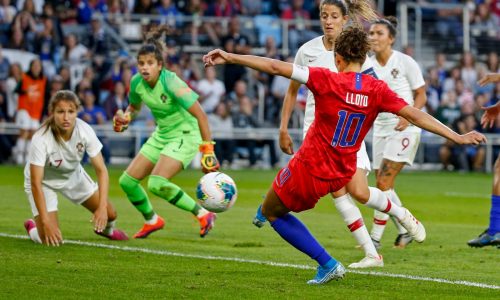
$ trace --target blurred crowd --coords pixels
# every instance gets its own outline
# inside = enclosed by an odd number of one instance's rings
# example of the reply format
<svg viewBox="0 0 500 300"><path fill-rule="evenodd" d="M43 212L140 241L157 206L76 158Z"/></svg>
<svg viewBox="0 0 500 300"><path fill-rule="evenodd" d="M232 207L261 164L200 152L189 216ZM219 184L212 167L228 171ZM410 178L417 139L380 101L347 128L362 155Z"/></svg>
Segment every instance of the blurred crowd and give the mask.
<svg viewBox="0 0 500 300"><path fill-rule="evenodd" d="M149 16L151 20L138 17L142 32L159 23L168 23L173 31L165 39L167 68L175 72L199 93L202 106L208 114L213 131L221 133L216 145L217 154L227 167L234 166L233 159L241 156L248 161L248 166L253 167L265 156L267 166L278 165L277 150L273 140L241 140L228 138L233 128L277 127L282 101L288 85L288 79L261 74L232 64L220 69L204 69L200 62L200 55L183 50L185 46L201 46L220 47L229 52L244 54L254 53L258 49L260 55L291 61L296 50L305 42L321 34L318 24L320 0L311 1L297 0L206 0L18 0L0 0L0 122L15 122L19 103L29 103L29 114L42 120L46 116L48 100L56 90L67 89L75 91L82 101L83 108L79 116L90 124L108 124L117 110L127 108L128 102L127 95L131 78L137 71L134 55L125 51L116 42L116 34L120 34L124 20L134 20L130 16ZM474 31L474 43L484 45L479 52L459 54L460 60L455 59L462 37L462 9L424 9L424 19L438 20L426 34L441 37L457 37L444 45L430 68L422 70L426 73L428 100L427 110L449 126L459 131L467 131L471 128L479 128L480 107L496 103L500 94L500 84L480 87L475 82L487 72L499 72L500 0L449 1L413 1L423 3L465 3L471 14L471 27ZM480 170L484 168L484 148L462 149L446 143L439 150L440 158L445 168ZM9 160L22 164L25 160L26 148L18 145L15 137L0 134L0 162ZM299 92L297 104L290 126L301 129L307 90L303 86ZM151 114L144 108L134 125L145 127L155 126ZM287 51L284 53L280 24L284 21L290 21ZM394 7L397 1L385 1L385 10L379 14L395 15ZM101 138L105 146L104 155L108 163L111 155L105 136ZM489 132L497 133L500 124Z"/></svg>

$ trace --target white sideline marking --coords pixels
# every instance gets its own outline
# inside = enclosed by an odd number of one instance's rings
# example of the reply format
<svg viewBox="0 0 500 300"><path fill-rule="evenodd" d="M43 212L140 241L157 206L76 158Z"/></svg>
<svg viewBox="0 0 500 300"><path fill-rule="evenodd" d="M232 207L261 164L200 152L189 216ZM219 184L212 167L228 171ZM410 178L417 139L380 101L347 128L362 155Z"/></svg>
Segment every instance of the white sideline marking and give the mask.
<svg viewBox="0 0 500 300"><path fill-rule="evenodd" d="M187 258L193 258L209 260L229 261L245 263L250 263L262 265L300 269L308 269L315 270L316 268L312 266L265 261L232 257L228 257L205 255L189 254L173 252L165 250L157 250L145 248L122 246L70 240L64 240L64 244L70 244L109 249L113 249L130 252L137 252L168 256L173 256ZM396 278L400 278L419 281L426 281L449 284L483 288L488 289L500 289L500 286L474 282L458 280L450 280L438 278L425 277L401 274L397 274L381 272L363 271L348 269L348 273ZM29 237L25 235L17 235L2 233L0 233L0 237L6 237L20 239L29 239Z"/></svg>

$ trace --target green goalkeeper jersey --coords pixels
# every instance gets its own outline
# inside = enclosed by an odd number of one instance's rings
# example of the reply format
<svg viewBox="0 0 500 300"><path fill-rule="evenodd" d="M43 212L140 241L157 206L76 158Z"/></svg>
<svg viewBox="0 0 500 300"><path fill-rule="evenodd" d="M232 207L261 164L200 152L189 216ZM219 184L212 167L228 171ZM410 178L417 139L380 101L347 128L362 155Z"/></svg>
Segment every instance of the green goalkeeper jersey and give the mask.
<svg viewBox="0 0 500 300"><path fill-rule="evenodd" d="M138 73L132 77L129 95L129 103L135 106L139 106L143 102L151 111L157 124L156 133L164 137L180 134L183 132L199 131L197 119L187 111L198 99L198 95L183 81L173 72L163 69L161 70L157 84L152 88Z"/></svg>

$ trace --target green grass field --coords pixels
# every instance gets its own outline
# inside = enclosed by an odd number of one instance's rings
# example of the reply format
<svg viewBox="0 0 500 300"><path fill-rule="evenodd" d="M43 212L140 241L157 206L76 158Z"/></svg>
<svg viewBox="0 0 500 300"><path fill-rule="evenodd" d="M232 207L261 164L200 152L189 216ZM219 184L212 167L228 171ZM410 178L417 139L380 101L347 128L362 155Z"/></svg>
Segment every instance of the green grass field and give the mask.
<svg viewBox="0 0 500 300"><path fill-rule="evenodd" d="M488 224L490 204L491 174L426 173L403 173L398 180L398 193L404 203L427 227L427 240L421 244L412 244L405 250L391 248L397 232L392 224L388 225L382 242L385 267L362 272L350 271L343 280L320 286L307 286L306 281L314 276L316 263L286 243L268 226L257 230L251 223L255 210L277 171L228 171L238 184L239 199L231 210L219 215L214 230L203 240L198 235L198 225L191 215L176 208L156 197L151 197L156 210L167 222L165 229L155 233L145 240L131 240L127 242L112 242L95 235L89 222L91 215L82 207L74 205L60 197L59 213L61 228L66 244L57 248L36 245L24 238L23 221L32 216L23 189L22 167L0 166L0 276L1 280L0 299L144 299L148 298L163 299L320 299L500 299L500 252L497 248L470 249L465 242L480 233ZM298 215L333 256L347 265L362 258L363 252L355 248L355 242L328 197L321 200L315 209ZM131 235L142 226L142 218L124 196L117 184L121 169L110 169L110 199L115 205L119 215L118 226ZM199 171L190 170L180 174L174 181L194 197L196 182L202 176ZM365 222L371 227L372 211L363 207Z"/></svg>

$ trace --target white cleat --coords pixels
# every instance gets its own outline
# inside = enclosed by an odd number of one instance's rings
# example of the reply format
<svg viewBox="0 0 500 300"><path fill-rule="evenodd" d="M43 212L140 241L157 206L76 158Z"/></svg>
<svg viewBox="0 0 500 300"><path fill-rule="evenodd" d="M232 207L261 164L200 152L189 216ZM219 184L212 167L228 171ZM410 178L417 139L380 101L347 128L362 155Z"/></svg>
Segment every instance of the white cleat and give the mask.
<svg viewBox="0 0 500 300"><path fill-rule="evenodd" d="M379 257L368 256L364 257L361 261L354 263L351 264L347 267L355 269L364 268L379 267L383 267L384 265L383 259L382 255L379 255Z"/></svg>
<svg viewBox="0 0 500 300"><path fill-rule="evenodd" d="M422 223L417 220L410 212L407 208L405 214L405 216L400 220L399 220L401 224L408 232L413 238L417 242L421 243L425 240L426 236L426 232L424 227Z"/></svg>

